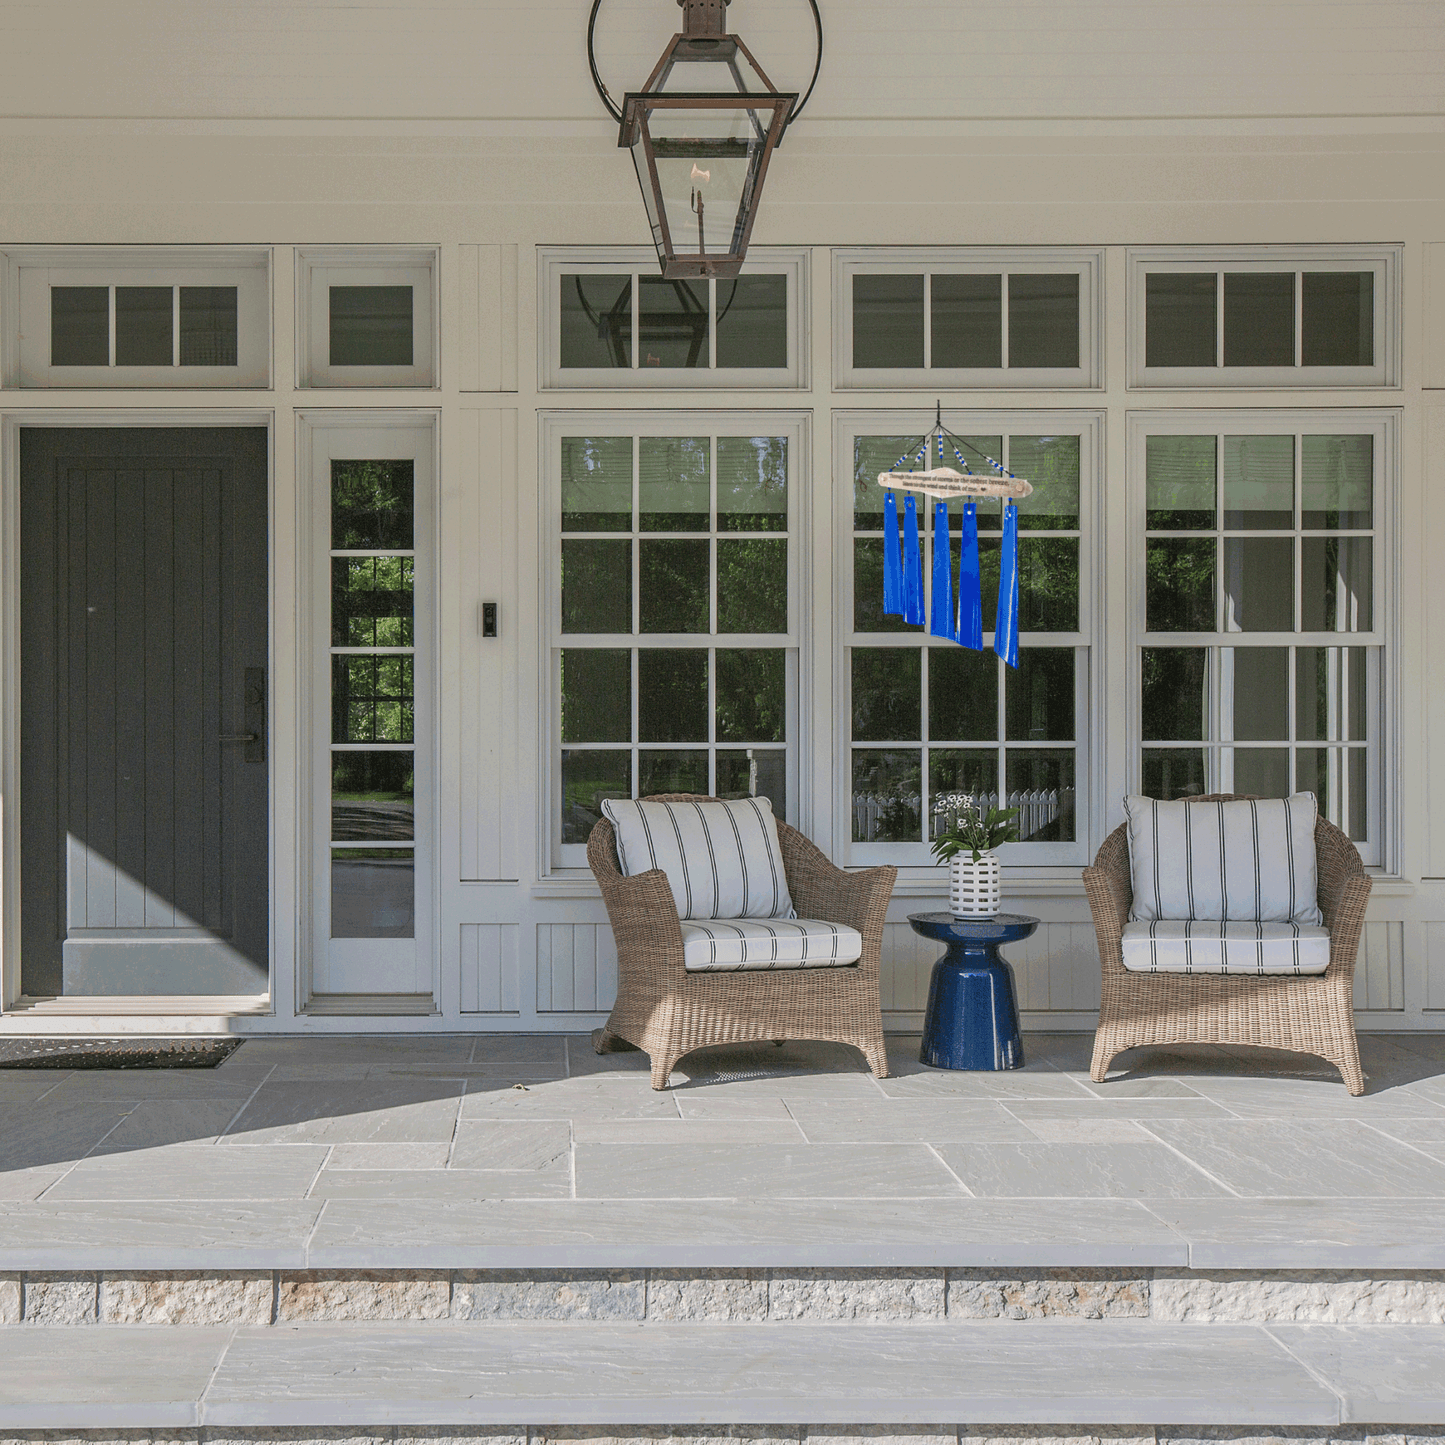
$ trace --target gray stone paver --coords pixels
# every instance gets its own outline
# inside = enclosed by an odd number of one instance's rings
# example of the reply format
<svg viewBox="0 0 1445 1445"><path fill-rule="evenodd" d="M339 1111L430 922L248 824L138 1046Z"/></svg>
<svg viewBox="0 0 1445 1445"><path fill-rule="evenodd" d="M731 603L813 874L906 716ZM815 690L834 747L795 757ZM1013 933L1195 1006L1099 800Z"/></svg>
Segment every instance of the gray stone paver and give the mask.
<svg viewBox="0 0 1445 1445"><path fill-rule="evenodd" d="M1445 1421L1445 1331L1430 1325L1397 1325L1386 1328L1353 1328L1335 1325L1271 1325L1268 1331L1341 1397L1341 1421L1367 1423L1430 1424Z"/></svg>
<svg viewBox="0 0 1445 1445"><path fill-rule="evenodd" d="M53 1331L20 1329L6 1333L4 1371L0 1373L0 1425L12 1429L65 1429L188 1426L198 1423L198 1404L233 1335L229 1329L176 1327L165 1329L112 1330L100 1328L65 1332L62 1350Z"/></svg>
<svg viewBox="0 0 1445 1445"><path fill-rule="evenodd" d="M480 1211L473 1203L387 1200L331 1200L309 1243L308 1258L315 1268L373 1267L380 1268L632 1268L642 1264L670 1268L833 1267L842 1260L854 1266L1007 1266L1186 1265L1188 1241L1143 1205L1131 1200L988 1200L957 1197L926 1200L848 1200L690 1201L600 1200L497 1202Z"/></svg>
<svg viewBox="0 0 1445 1445"><path fill-rule="evenodd" d="M0 1072L0 1269L401 1267L403 1259L447 1267L838 1265L914 1266L1187 1264L1225 1268L1440 1268L1445 1239L1445 1041L1436 1036L1362 1036L1370 1092L1351 1100L1331 1067L1308 1056L1200 1045L1133 1051L1102 1086L1087 1080L1088 1035L1029 1035L1026 1069L1004 1074L949 1073L918 1064L916 1035L888 1039L893 1078L876 1081L845 1046L789 1042L703 1050L682 1061L667 1092L652 1092L641 1053L595 1055L587 1037L464 1034L413 1038L257 1038L215 1071Z"/></svg>
<svg viewBox="0 0 1445 1445"><path fill-rule="evenodd" d="M270 1145L247 1149L177 1147L95 1155L82 1160L45 1195L46 1200L218 1200L303 1199L325 1161L326 1151L319 1147Z"/></svg>
<svg viewBox="0 0 1445 1445"><path fill-rule="evenodd" d="M958 1182L940 1162L936 1153L925 1144L756 1144L743 1149L727 1144L582 1144L575 1147L578 1198L853 1198L858 1199L956 1196L964 1192Z"/></svg>
<svg viewBox="0 0 1445 1445"><path fill-rule="evenodd" d="M1079 1327L972 1324L848 1325L676 1324L657 1330L630 1322L474 1325L464 1331L420 1324L239 1328L202 1400L201 1418L208 1426L299 1423L666 1424L685 1399L693 1421L928 1423L937 1420L1048 1422L1061 1418L1127 1422L1334 1424L1339 1418L1339 1399L1259 1327L1220 1326L1208 1330L1111 1319Z"/></svg>

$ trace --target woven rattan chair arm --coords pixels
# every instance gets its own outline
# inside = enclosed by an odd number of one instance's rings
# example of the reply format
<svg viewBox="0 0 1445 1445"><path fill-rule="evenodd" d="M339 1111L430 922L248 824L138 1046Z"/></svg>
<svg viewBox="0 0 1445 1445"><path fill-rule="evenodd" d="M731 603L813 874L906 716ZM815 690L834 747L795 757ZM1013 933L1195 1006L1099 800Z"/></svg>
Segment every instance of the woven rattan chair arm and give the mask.
<svg viewBox="0 0 1445 1445"><path fill-rule="evenodd" d="M602 884L602 892L617 950L620 983L635 985L651 982L659 986L675 984L685 977L683 937L675 900L665 871L658 869Z"/></svg>
<svg viewBox="0 0 1445 1445"><path fill-rule="evenodd" d="M1122 958L1122 930L1127 920L1131 897L1129 879L1103 867L1095 866L1083 870L1082 876L1094 923L1102 972L1107 973L1125 973Z"/></svg>
<svg viewBox="0 0 1445 1445"><path fill-rule="evenodd" d="M588 861L603 897L618 954L620 986L657 988L674 984L685 976L681 928L676 902L665 872L658 868L630 877L625 876L618 865L613 825L604 818L593 827L588 842Z"/></svg>
<svg viewBox="0 0 1445 1445"><path fill-rule="evenodd" d="M778 833L793 904L798 916L844 924L857 929L863 935L864 950L860 965L866 968L879 968L883 926L898 871L890 865L855 871L840 869L829 860L818 847L797 830L779 822Z"/></svg>

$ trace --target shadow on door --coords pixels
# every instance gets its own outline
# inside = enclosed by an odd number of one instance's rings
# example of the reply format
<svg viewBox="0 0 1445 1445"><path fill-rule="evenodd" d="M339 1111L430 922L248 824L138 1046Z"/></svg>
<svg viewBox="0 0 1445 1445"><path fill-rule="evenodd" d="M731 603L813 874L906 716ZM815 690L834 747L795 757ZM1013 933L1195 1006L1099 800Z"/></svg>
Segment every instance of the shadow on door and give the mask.
<svg viewBox="0 0 1445 1445"><path fill-rule="evenodd" d="M21 968L23 993L28 996L262 995L268 990L269 882L267 679L268 642L267 433L263 428L72 428L23 428L20 447L21 655Z"/></svg>

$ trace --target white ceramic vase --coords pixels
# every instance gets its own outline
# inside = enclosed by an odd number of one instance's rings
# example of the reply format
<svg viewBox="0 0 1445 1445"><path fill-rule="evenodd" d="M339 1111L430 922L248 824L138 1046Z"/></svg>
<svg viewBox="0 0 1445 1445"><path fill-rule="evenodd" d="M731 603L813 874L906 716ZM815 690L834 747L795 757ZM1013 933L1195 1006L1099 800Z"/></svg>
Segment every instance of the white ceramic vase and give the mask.
<svg viewBox="0 0 1445 1445"><path fill-rule="evenodd" d="M970 850L962 850L950 861L950 910L955 918L984 919L998 915L1001 903L1001 871L998 855L991 850L981 853L976 863Z"/></svg>

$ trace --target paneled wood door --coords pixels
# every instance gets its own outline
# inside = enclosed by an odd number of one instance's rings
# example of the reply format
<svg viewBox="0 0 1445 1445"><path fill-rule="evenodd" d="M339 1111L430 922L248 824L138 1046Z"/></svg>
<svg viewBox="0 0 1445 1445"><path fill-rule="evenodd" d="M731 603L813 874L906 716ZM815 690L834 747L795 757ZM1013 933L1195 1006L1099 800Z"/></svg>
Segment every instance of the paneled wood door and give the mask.
<svg viewBox="0 0 1445 1445"><path fill-rule="evenodd" d="M21 433L21 877L22 987L27 996L259 995L268 989L269 875L267 692L268 632L267 433L261 428L71 428L24 428Z"/></svg>

